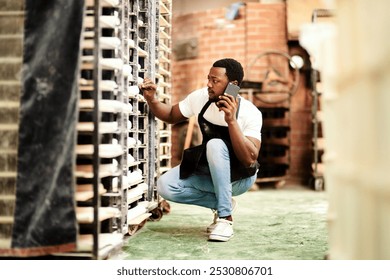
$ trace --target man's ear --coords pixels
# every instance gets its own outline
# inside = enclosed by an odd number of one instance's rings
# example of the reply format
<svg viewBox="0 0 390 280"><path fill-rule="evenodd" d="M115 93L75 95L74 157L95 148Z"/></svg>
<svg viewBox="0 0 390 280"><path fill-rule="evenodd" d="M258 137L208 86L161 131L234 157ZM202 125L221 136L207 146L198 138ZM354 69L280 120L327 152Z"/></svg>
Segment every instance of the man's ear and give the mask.
<svg viewBox="0 0 390 280"><path fill-rule="evenodd" d="M238 81L236 80L229 82L233 84L235 85L238 85Z"/></svg>

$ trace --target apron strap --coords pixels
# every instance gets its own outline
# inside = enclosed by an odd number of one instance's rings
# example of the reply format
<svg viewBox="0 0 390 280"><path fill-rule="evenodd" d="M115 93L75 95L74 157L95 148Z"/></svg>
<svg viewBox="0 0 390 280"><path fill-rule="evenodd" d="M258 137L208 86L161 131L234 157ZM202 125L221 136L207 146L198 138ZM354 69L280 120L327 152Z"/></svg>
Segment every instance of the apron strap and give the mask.
<svg viewBox="0 0 390 280"><path fill-rule="evenodd" d="M203 116L205 112L208 108L212 102L211 100L208 100L206 104L204 105L199 114L201 116Z"/></svg>
<svg viewBox="0 0 390 280"><path fill-rule="evenodd" d="M238 106L236 114L236 119L238 119L239 110L240 110L241 97L239 97L238 102Z"/></svg>

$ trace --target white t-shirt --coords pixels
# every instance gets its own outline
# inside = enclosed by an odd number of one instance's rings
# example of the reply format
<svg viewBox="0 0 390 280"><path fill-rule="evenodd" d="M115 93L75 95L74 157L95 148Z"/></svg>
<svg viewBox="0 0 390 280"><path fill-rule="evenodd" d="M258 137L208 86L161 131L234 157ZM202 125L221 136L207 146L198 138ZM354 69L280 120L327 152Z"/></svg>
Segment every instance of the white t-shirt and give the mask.
<svg viewBox="0 0 390 280"><path fill-rule="evenodd" d="M244 135L247 136L253 137L261 141L262 115L259 109L251 102L239 96L240 100L240 107L237 121L240 128ZM195 115L197 117L203 107L209 99L207 88L203 88L192 92L183 100L179 102L179 107L182 114L188 118ZM224 119L224 112L219 110L215 103L212 102L204 114L204 118L211 123L222 126L228 126Z"/></svg>

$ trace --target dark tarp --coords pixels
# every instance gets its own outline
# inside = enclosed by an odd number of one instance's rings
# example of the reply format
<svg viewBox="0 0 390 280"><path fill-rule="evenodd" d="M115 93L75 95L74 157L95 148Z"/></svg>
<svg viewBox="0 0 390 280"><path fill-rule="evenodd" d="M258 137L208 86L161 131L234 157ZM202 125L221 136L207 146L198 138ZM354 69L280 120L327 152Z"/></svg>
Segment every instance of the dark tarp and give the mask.
<svg viewBox="0 0 390 280"><path fill-rule="evenodd" d="M22 89L21 97L16 200L11 250L15 255L24 256L44 255L50 253L70 251L75 249L78 230L75 211L74 188L74 174L77 112L80 45L84 5L83 0L28 0L25 3L26 13L25 23Z"/></svg>

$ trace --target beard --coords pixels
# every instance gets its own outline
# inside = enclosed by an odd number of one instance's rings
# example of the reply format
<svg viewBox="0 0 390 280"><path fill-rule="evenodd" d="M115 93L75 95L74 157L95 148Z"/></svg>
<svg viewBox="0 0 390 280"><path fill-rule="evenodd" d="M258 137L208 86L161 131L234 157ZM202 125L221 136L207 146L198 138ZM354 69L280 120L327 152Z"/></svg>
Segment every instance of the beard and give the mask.
<svg viewBox="0 0 390 280"><path fill-rule="evenodd" d="M215 98L209 98L210 101L216 103L219 101L218 96L217 98L213 97Z"/></svg>
<svg viewBox="0 0 390 280"><path fill-rule="evenodd" d="M218 99L219 96L215 96L215 92L209 92L209 99L210 101L215 103L219 101L219 97Z"/></svg>

